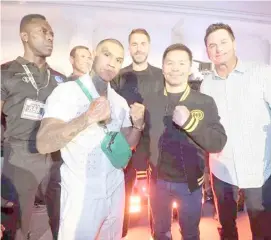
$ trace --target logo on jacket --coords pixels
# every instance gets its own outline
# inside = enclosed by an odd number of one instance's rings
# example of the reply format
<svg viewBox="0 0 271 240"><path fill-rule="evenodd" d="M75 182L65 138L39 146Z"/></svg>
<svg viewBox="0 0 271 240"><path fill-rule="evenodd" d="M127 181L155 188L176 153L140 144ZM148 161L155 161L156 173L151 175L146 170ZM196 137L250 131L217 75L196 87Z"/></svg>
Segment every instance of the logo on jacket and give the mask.
<svg viewBox="0 0 271 240"><path fill-rule="evenodd" d="M63 83L64 82L63 78L59 76L55 76L55 79L58 84Z"/></svg>
<svg viewBox="0 0 271 240"><path fill-rule="evenodd" d="M198 120L202 120L204 117L204 112L198 109L194 110L192 110L191 113L194 118Z"/></svg>
<svg viewBox="0 0 271 240"><path fill-rule="evenodd" d="M21 80L26 83L30 82L29 81L29 79L26 73L24 72L22 73L15 73L14 76L18 76L22 77Z"/></svg>
<svg viewBox="0 0 271 240"><path fill-rule="evenodd" d="M27 76L23 76L25 77L22 77L22 81L26 83L30 82L29 81L29 78Z"/></svg>

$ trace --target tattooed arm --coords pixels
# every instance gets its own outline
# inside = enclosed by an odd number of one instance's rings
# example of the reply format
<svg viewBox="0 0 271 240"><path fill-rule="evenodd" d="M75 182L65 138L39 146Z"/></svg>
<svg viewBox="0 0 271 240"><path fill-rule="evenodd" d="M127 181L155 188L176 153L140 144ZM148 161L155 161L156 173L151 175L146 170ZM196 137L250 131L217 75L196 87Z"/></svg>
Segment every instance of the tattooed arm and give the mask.
<svg viewBox="0 0 271 240"><path fill-rule="evenodd" d="M54 152L66 146L73 138L90 125L97 122L104 121L110 118L110 106L108 101L105 97L101 97L94 100L90 105L89 109L84 113L78 117L68 122L63 121L55 118L49 117L42 120L40 128L37 135L37 148L40 153L43 154Z"/></svg>
<svg viewBox="0 0 271 240"><path fill-rule="evenodd" d="M40 153L43 154L54 152L61 149L75 137L79 133L85 129L88 125L88 119L86 114L82 114L82 115L75 119L67 123L61 120L52 118L46 118L42 120L40 128L37 135L37 148Z"/></svg>

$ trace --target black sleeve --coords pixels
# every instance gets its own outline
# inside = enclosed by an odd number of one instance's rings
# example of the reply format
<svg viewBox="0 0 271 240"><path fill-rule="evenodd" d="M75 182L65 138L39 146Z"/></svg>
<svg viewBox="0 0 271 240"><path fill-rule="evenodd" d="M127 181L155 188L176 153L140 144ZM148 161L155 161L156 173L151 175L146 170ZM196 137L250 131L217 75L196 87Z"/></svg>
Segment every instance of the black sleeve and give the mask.
<svg viewBox="0 0 271 240"><path fill-rule="evenodd" d="M205 103L206 104L204 114L202 120L199 116L197 117L191 114L189 118L182 128L183 128L190 137L201 147L206 151L210 153L216 153L221 152L225 145L227 140L227 136L224 128L220 122L220 118L218 114L218 110L215 102L212 97L211 100Z"/></svg>
<svg viewBox="0 0 271 240"><path fill-rule="evenodd" d="M62 76L64 80L64 82L68 82L69 80L67 76L63 75Z"/></svg>
<svg viewBox="0 0 271 240"><path fill-rule="evenodd" d="M1 101L5 101L8 97L9 93L6 87L7 78L8 78L7 70L3 70L1 67Z"/></svg>

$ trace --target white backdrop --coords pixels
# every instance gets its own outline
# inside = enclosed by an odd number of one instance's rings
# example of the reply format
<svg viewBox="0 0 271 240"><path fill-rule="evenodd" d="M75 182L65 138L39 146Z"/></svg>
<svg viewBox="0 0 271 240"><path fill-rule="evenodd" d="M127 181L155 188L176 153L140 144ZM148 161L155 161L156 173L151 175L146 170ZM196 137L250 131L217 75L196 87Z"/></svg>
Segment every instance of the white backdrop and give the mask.
<svg viewBox="0 0 271 240"><path fill-rule="evenodd" d="M19 24L20 20L25 14L34 13L39 13L45 15L53 28L55 35L54 51L48 61L53 68L67 75L71 73L71 67L69 63L69 53L72 47L76 45L86 45L91 48L96 45L99 41L106 37L114 37L121 41L125 47L126 51L126 55L124 66L128 65L131 61L128 51L128 34L134 28L145 28L150 33L151 39L151 50L149 58L149 62L156 66L161 67L162 53L169 44L176 42L181 42L186 44L192 49L195 60L208 61L203 40L205 31L208 25L214 22L223 21L223 19L213 17L205 18L201 16L188 16L162 12L140 11L134 11L122 9L116 10L102 8L84 7L64 5L36 4L32 3L22 4L11 4L2 2L1 41L1 63L12 60L18 56L23 54L23 50L19 35ZM271 37L271 24L255 23L234 20L230 20L225 18L224 22L231 25L236 35L238 55L243 59L248 60L252 60L270 63L271 57L270 47Z"/></svg>

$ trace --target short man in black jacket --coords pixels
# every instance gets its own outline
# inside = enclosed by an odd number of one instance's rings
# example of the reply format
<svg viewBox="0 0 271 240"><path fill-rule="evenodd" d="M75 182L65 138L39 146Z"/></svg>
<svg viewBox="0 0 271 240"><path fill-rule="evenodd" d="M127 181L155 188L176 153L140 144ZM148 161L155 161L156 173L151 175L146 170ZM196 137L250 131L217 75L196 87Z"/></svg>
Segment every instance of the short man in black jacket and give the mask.
<svg viewBox="0 0 271 240"><path fill-rule="evenodd" d="M153 237L160 240L171 239L171 234L170 230L171 226L172 200L177 201L179 213L179 223L183 240L199 240L199 224L201 215L202 199L202 184L204 180L204 171L205 157L208 152L219 153L223 148L227 139L224 128L221 124L216 105L212 98L191 89L188 84L188 77L190 73L192 60L192 54L189 48L181 44L173 44L166 49L163 56L163 72L165 79L165 88L153 96L146 98L144 103L149 112L148 119L146 119L146 128L148 124L150 140L150 153L151 175L150 194L151 206L153 217Z"/></svg>

